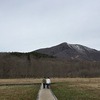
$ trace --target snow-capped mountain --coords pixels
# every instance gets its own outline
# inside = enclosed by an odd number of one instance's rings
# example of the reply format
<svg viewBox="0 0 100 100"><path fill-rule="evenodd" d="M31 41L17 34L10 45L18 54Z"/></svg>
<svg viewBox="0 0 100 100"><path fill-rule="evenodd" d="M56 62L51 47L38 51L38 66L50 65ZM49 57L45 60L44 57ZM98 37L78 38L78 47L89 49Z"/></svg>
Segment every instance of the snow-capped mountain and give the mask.
<svg viewBox="0 0 100 100"><path fill-rule="evenodd" d="M100 51L81 45L77 44L69 44L65 42L60 44L59 45L48 48L44 48L42 49L36 50L36 52L49 55L52 56L54 56L58 58L71 59L87 60L96 61L100 61Z"/></svg>

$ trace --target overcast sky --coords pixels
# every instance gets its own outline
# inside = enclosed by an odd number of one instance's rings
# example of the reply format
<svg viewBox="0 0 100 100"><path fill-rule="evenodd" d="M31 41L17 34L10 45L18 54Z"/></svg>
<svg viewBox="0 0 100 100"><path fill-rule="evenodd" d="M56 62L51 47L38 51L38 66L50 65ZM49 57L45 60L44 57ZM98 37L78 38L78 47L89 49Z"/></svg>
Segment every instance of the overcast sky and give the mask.
<svg viewBox="0 0 100 100"><path fill-rule="evenodd" d="M100 0L0 0L0 52L13 52L11 51L27 52L32 51L37 49L49 47L60 44L60 43L65 42L72 44L79 44L84 45L88 47L100 50Z"/></svg>

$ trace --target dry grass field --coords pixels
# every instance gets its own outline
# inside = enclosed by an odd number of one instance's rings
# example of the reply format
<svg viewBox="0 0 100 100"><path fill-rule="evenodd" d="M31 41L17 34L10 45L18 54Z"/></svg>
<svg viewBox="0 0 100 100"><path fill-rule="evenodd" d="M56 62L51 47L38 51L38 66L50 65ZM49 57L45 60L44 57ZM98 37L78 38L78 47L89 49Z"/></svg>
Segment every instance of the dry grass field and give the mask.
<svg viewBox="0 0 100 100"><path fill-rule="evenodd" d="M51 78L52 84L51 83L51 88L55 95L57 96L58 100L100 100L100 78ZM36 96L37 96L39 90L40 84L36 84L42 82L42 79L39 79L27 78L25 79L0 79L0 100L36 100Z"/></svg>
<svg viewBox="0 0 100 100"><path fill-rule="evenodd" d="M53 83L65 82L70 83L76 86L80 86L83 87L81 86L85 87L83 86L93 88L98 88L96 89L100 88L100 78L53 78L55 79L51 79Z"/></svg>
<svg viewBox="0 0 100 100"><path fill-rule="evenodd" d="M79 83L86 83L95 84L99 84L100 82L100 78L51 78L52 83L66 82ZM42 81L42 77L41 79L35 78L21 78L17 79L0 79L0 85L7 84L28 84L41 83Z"/></svg>
<svg viewBox="0 0 100 100"><path fill-rule="evenodd" d="M6 85L13 84L28 84L41 83L41 79L37 79L29 78L25 78L21 79L22 78L18 79L0 79L0 85L4 85L8 84Z"/></svg>
<svg viewBox="0 0 100 100"><path fill-rule="evenodd" d="M9 86L0 86L0 100L36 100L39 89L39 85L35 85L37 84L33 85L23 85Z"/></svg>
<svg viewBox="0 0 100 100"><path fill-rule="evenodd" d="M52 87L51 87L55 95L57 96L58 100L100 100L100 78L65 78L67 79L61 78L63 79L52 79L52 80L54 84L52 84Z"/></svg>
<svg viewBox="0 0 100 100"><path fill-rule="evenodd" d="M40 84L37 84L41 82L41 79L0 79L0 100L36 100L40 86Z"/></svg>

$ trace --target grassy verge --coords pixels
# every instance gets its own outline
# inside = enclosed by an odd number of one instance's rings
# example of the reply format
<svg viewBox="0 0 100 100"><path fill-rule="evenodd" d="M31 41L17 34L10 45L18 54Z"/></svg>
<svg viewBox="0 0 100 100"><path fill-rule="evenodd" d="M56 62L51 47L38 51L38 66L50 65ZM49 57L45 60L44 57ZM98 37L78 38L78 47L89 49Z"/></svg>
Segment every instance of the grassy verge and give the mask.
<svg viewBox="0 0 100 100"><path fill-rule="evenodd" d="M28 84L41 83L42 79L38 79L30 78L21 78L17 79L0 79L0 85L5 85L8 84L6 85L13 84Z"/></svg>
<svg viewBox="0 0 100 100"><path fill-rule="evenodd" d="M83 81L85 80L81 81L83 80L80 81L76 81L76 80L72 82L70 81L56 83L52 84L52 90L56 96L57 96L58 100L100 100L100 83L94 82L95 81L91 82L89 78L89 81Z"/></svg>
<svg viewBox="0 0 100 100"><path fill-rule="evenodd" d="M39 85L35 84L37 85L23 85L9 86L0 86L0 100L36 100L39 89Z"/></svg>

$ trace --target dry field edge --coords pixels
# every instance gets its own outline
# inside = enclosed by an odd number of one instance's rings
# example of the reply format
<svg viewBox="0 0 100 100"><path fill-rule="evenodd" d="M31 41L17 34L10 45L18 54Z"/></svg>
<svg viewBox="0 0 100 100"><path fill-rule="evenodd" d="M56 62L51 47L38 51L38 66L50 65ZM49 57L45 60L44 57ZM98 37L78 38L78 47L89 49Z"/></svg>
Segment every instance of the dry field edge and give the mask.
<svg viewBox="0 0 100 100"><path fill-rule="evenodd" d="M0 86L5 85L24 85L22 84L26 85L30 85L34 84L41 83L41 79L37 79L29 78L25 78L23 79L0 79Z"/></svg>
<svg viewBox="0 0 100 100"><path fill-rule="evenodd" d="M0 85L12 85L17 84L15 85L19 84L17 85L25 84L26 85L30 84L31 86L31 84L40 83L42 82L42 78L35 78L37 79L31 78L21 78L23 79L19 78L17 79L0 79ZM81 82L86 83L84 82L89 82L92 83L90 82L95 83L93 82L97 83L100 83L100 78L51 78L52 83L63 82Z"/></svg>
<svg viewBox="0 0 100 100"><path fill-rule="evenodd" d="M99 98L100 92L99 94L100 88L100 78L51 78L51 83L52 81L51 88L52 90L59 100L66 100L67 98L71 98L67 100L74 100L72 99L76 97L80 99L75 99L77 100L100 100ZM42 78L35 79L33 78L26 78L22 79L0 79L1 94L0 99L0 100L12 100L11 98L11 95L12 97L12 98L17 97L14 99L13 100L37 100L35 99L30 99L32 98L36 98L37 95L39 90L40 84L42 82ZM8 85L7 87L3 87L1 86L6 86L4 85ZM19 93L22 93L23 95L22 97ZM17 99L18 95L21 99ZM63 91L62 94L58 91ZM35 95L35 97L33 97L33 92ZM14 87L10 85L15 85ZM16 93L12 95L11 92L12 93ZM24 99L26 98L31 98L29 99ZM23 92L23 90L25 91L27 92ZM7 91L12 91L10 92ZM26 94L29 93L28 95ZM73 96L71 95L74 94ZM13 96L14 95L15 95L17 96ZM74 97L72 98L69 97ZM17 88L18 86L18 90ZM66 95L66 99L65 97ZM19 86L20 85L22 86ZM31 86L28 86L29 85ZM78 94L75 94L76 93ZM82 96L84 97L81 97ZM8 98L9 96L9 99ZM1 99L2 98L4 99ZM8 99L5 99L6 98ZM82 98L84 99L81 99Z"/></svg>

